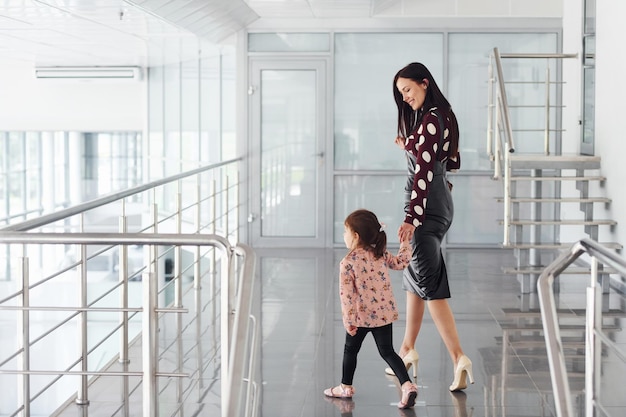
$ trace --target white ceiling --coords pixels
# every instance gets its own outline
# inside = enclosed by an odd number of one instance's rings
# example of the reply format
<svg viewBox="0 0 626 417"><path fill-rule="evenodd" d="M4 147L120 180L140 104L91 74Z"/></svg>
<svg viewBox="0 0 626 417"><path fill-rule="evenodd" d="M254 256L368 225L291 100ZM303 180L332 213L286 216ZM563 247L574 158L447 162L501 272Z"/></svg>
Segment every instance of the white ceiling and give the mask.
<svg viewBox="0 0 626 417"><path fill-rule="evenodd" d="M233 41L233 34L245 27L263 27L264 23L273 27L274 22L293 22L297 26L300 19L311 19L322 24L338 17L344 22L350 19L362 19L381 22L380 18L415 17L429 19L433 17L498 17L559 17L563 0L533 0L534 8L518 0L0 0L0 65L15 61L40 66L146 66L183 60L187 50L191 56L196 54L199 46L204 50ZM202 45L198 45L197 38L202 39Z"/></svg>
<svg viewBox="0 0 626 417"><path fill-rule="evenodd" d="M302 18L351 17L370 17L378 10L404 0L127 0L0 0L0 62L18 61L40 66L146 66L166 62L170 56L177 61L180 57L180 42L189 41L193 43L196 35L209 45L217 45L259 18L297 17Z"/></svg>

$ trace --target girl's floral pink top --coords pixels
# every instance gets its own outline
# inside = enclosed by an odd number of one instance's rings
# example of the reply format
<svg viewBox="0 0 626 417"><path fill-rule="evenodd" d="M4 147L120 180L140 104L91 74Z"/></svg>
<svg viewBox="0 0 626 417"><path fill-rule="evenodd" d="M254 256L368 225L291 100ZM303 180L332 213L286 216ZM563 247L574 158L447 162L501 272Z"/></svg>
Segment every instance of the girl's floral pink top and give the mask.
<svg viewBox="0 0 626 417"><path fill-rule="evenodd" d="M340 263L339 287L343 321L344 327L348 330L350 326L374 328L386 325L398 319L398 313L389 276L388 269L402 270L410 263L411 251L409 241L402 243L398 252L395 256L386 251L384 255L376 260L373 253L362 248L357 248L349 252Z"/></svg>

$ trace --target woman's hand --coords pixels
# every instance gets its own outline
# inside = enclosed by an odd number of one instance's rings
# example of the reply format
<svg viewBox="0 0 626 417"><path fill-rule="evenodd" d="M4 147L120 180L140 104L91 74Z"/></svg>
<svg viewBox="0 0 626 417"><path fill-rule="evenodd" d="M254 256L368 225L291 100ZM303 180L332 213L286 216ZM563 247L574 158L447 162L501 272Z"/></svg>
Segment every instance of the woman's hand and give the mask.
<svg viewBox="0 0 626 417"><path fill-rule="evenodd" d="M355 336L357 332L358 328L355 326L349 326L347 330L348 334L352 335L350 336Z"/></svg>
<svg viewBox="0 0 626 417"><path fill-rule="evenodd" d="M394 141L394 142L397 146L403 150L405 149L405 138L401 137L402 136L397 136Z"/></svg>
<svg viewBox="0 0 626 417"><path fill-rule="evenodd" d="M408 240L412 237L415 230L415 226L412 225L407 223L403 222L398 231L398 235L400 242L402 242Z"/></svg>

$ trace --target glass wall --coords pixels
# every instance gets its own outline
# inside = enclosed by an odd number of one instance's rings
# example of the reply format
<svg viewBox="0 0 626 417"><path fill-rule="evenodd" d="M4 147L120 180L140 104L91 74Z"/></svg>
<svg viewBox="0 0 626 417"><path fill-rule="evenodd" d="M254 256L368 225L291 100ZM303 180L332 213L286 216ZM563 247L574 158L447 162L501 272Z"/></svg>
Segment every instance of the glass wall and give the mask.
<svg viewBox="0 0 626 417"><path fill-rule="evenodd" d="M397 237L391 230L396 230L402 220L406 160L403 152L394 143L397 131L397 110L393 97L393 79L398 70L412 62L419 61L428 66L436 80L442 83L444 78L444 35L440 33L339 33L335 35L334 76L334 200L334 243L342 244L343 221L347 214L358 208L372 209L382 221L390 226L388 237L390 242L397 242ZM419 54L407 45L419 45Z"/></svg>
<svg viewBox="0 0 626 417"><path fill-rule="evenodd" d="M188 60L149 68L148 89L148 140L146 144L146 154L148 158L149 177L154 179L192 169L202 165L232 158L236 156L235 123L235 59L234 50L225 47L217 53L205 56L200 53ZM180 46L182 54L193 45L198 50L198 42L194 40Z"/></svg>
<svg viewBox="0 0 626 417"><path fill-rule="evenodd" d="M390 243L397 243L395 232L403 219L403 199L406 180L404 155L392 142L396 135L397 112L392 93L393 76L404 65L416 61L424 63L450 101L459 121L462 164L460 172L449 176L454 185L455 220L447 238L447 243L461 245L496 245L501 241L502 231L497 219L502 217L502 205L496 201L501 194L501 184L490 180L492 167L486 151L489 55L495 46L503 53L553 53L559 51L557 33L443 33L335 33L334 64L334 218L333 241L342 245L343 220L348 213L357 208L365 207L374 210L383 222L390 226L388 236ZM513 80L519 79L540 81L545 79L546 65L545 60L528 60L523 62L505 62L505 73ZM521 150L530 145L537 135L529 131L543 129L545 117L537 111L516 114L513 118L517 123L514 129L519 130ZM509 102L514 105L533 103L542 105L546 90L540 86L520 84L513 88ZM550 126L557 126L559 121L555 111L550 117ZM558 68L551 64L552 79L559 79ZM551 139L551 146L559 146L555 134Z"/></svg>
<svg viewBox="0 0 626 417"><path fill-rule="evenodd" d="M139 185L144 179L141 164L142 136L140 132L0 132L0 224L16 223L80 203L98 196Z"/></svg>
<svg viewBox="0 0 626 417"><path fill-rule="evenodd" d="M146 144L144 164L146 168L148 180L154 180L206 165L235 157L236 153L235 126L235 60L234 49L227 47L214 51L204 51L196 38L181 42L175 46L180 56L185 58L177 62L150 67L148 74L148 132ZM164 195L159 197L158 204L166 209L171 209L177 200L174 195Z"/></svg>

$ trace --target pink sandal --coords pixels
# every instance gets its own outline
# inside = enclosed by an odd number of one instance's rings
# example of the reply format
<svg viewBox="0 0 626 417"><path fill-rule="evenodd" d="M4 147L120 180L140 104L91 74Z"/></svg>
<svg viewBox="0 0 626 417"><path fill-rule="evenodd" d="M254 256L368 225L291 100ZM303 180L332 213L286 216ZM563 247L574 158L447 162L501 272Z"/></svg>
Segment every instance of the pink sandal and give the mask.
<svg viewBox="0 0 626 417"><path fill-rule="evenodd" d="M324 390L324 395L328 397L336 398L340 398L351 399L354 394L354 388L350 386L345 388L343 384L339 384L341 385Z"/></svg>
<svg viewBox="0 0 626 417"><path fill-rule="evenodd" d="M408 384L404 383L401 389L402 393L402 399L398 404L398 408L403 409L411 408L415 405L415 401L417 396L417 388L415 384L411 383Z"/></svg>

